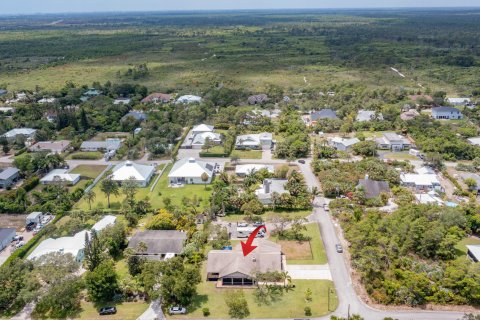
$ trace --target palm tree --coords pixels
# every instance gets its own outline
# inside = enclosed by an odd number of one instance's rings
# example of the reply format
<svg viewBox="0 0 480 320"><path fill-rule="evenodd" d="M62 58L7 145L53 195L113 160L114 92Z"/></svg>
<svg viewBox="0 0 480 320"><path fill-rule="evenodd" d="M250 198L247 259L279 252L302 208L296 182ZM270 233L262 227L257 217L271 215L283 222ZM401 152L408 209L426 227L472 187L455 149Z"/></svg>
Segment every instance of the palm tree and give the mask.
<svg viewBox="0 0 480 320"><path fill-rule="evenodd" d="M310 193L311 193L311 201L313 202L316 197L320 195L320 193L319 189L315 186L313 186Z"/></svg>
<svg viewBox="0 0 480 320"><path fill-rule="evenodd" d="M84 194L85 199L88 203L89 204L89 208L91 211L91 206L95 199L96 199L96 195L94 191L90 190Z"/></svg>
<svg viewBox="0 0 480 320"><path fill-rule="evenodd" d="M112 179L110 175L109 177L108 177L102 181L100 188L101 191L107 196L108 208L110 208L110 195L119 195L119 189L118 184L114 181Z"/></svg>

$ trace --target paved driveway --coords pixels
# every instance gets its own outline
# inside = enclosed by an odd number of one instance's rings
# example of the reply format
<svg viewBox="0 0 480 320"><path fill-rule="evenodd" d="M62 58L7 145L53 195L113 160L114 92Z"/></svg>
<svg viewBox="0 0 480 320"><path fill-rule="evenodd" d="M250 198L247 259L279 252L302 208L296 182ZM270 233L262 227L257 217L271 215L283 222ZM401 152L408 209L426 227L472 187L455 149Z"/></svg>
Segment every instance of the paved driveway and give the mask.
<svg viewBox="0 0 480 320"><path fill-rule="evenodd" d="M289 265L287 262L286 270L290 276L294 279L313 280L332 280L329 264L319 265Z"/></svg>

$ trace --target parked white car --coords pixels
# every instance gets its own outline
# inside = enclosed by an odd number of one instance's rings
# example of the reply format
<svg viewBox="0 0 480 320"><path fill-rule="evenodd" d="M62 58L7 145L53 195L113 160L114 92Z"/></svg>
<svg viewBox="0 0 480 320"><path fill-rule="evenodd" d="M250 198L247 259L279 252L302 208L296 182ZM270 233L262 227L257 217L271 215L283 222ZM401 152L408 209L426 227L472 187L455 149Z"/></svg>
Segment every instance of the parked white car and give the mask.
<svg viewBox="0 0 480 320"><path fill-rule="evenodd" d="M173 307L169 308L169 314L171 315L182 314L186 314L186 308L182 307L180 307L176 306L178 307Z"/></svg>

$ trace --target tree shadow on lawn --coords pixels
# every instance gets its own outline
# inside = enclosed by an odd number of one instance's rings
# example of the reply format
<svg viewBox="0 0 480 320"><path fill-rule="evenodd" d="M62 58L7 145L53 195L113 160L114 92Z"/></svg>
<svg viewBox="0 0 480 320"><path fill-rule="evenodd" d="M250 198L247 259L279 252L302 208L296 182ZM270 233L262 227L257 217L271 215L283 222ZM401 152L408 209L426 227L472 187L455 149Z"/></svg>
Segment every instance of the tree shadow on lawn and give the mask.
<svg viewBox="0 0 480 320"><path fill-rule="evenodd" d="M200 295L197 294L193 300L193 301L189 307L188 308L188 313L192 313L199 309L207 303L208 303L209 299L208 295L204 294Z"/></svg>

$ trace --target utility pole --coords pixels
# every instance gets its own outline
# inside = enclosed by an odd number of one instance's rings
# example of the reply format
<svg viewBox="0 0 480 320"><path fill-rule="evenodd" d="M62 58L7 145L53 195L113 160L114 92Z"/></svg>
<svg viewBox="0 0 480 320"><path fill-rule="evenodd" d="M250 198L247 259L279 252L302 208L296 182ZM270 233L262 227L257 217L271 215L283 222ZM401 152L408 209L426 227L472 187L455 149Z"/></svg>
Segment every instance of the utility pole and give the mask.
<svg viewBox="0 0 480 320"><path fill-rule="evenodd" d="M348 304L348 307L347 320L351 319L350 318L350 304Z"/></svg>

